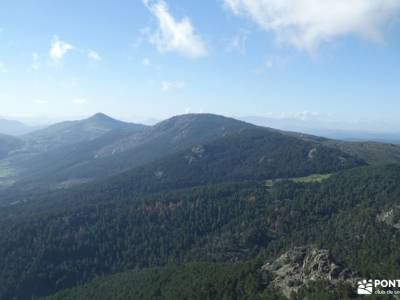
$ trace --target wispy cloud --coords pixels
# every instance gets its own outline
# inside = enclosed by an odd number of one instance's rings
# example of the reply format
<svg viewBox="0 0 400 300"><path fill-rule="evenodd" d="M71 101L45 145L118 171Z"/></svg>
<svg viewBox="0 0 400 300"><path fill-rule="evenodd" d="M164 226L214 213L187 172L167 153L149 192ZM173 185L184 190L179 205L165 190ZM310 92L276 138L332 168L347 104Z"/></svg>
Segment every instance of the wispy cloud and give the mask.
<svg viewBox="0 0 400 300"><path fill-rule="evenodd" d="M53 61L57 62L61 62L65 55L70 51L74 49L74 48L75 47L68 43L61 40L56 36L55 36L52 41L50 51L50 56Z"/></svg>
<svg viewBox="0 0 400 300"><path fill-rule="evenodd" d="M92 50L88 50L87 52L87 56L90 60L97 61L101 61L102 59L101 57L96 51Z"/></svg>
<svg viewBox="0 0 400 300"><path fill-rule="evenodd" d="M164 81L161 83L161 87L162 91L167 92L171 92L180 90L184 88L185 87L185 83L182 81Z"/></svg>
<svg viewBox="0 0 400 300"><path fill-rule="evenodd" d="M185 17L179 21L172 16L166 3L167 2L161 0L156 2L148 0L144 0L144 3L153 15L157 18L159 25L158 30L154 33L150 34L150 38L149 41L157 47L160 52L175 52L182 55L195 58L205 56L207 53L207 48L201 37L196 32L189 17Z"/></svg>
<svg viewBox="0 0 400 300"><path fill-rule="evenodd" d="M305 110L306 111L292 112L283 112L279 114L271 115L269 116L279 119L292 119L304 121L317 120L321 117L321 114L318 112L309 111Z"/></svg>
<svg viewBox="0 0 400 300"><path fill-rule="evenodd" d="M72 104L73 103L77 105L82 105L88 102L87 101L85 98L76 98L72 100Z"/></svg>
<svg viewBox="0 0 400 300"><path fill-rule="evenodd" d="M382 33L384 25L391 20L392 17L400 14L400 1L396 0L286 0L224 0L225 5L233 14L246 17L251 19L263 29L267 31L274 32L279 42L288 44L300 49L311 51L317 48L321 43L345 36L352 35L359 36L370 40L377 41L382 40Z"/></svg>

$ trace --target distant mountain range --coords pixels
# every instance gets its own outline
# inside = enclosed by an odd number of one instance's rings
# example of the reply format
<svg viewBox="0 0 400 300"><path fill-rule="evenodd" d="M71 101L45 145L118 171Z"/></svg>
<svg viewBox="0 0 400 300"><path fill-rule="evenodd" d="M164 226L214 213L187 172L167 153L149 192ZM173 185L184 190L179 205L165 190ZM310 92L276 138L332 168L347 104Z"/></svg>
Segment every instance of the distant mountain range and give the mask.
<svg viewBox="0 0 400 300"><path fill-rule="evenodd" d="M4 119L0 117L0 134L12 135L16 135L14 136L25 134L33 131L37 129L37 127L32 127L28 126L21 122L13 120Z"/></svg>

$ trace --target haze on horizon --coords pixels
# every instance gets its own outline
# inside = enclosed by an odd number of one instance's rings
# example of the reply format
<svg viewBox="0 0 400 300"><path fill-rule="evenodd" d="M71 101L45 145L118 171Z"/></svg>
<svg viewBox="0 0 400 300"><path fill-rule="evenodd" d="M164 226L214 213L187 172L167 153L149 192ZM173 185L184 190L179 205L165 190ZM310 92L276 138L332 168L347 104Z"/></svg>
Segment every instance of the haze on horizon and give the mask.
<svg viewBox="0 0 400 300"><path fill-rule="evenodd" d="M122 1L117 5L110 1L49 1L18 0L3 4L0 14L0 116L21 121L50 123L63 120L84 118L100 111L119 119L130 121L161 120L177 114L207 112L241 118L259 116L269 119L312 124L322 128L382 131L398 131L400 124L397 113L400 109L400 59L400 2L393 0L369 0L355 2L332 0L314 4L312 10L308 9L309 1L299 0L302 5L294 6L292 1L255 0L229 0L200 3L184 1Z"/></svg>

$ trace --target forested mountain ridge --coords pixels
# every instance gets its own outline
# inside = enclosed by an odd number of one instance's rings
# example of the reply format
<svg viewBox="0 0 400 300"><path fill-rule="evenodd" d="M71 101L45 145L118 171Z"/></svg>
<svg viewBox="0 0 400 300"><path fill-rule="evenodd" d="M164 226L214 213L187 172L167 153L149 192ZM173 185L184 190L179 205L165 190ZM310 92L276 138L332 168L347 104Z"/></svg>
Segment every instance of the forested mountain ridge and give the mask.
<svg viewBox="0 0 400 300"><path fill-rule="evenodd" d="M136 124L123 122L112 118L101 113L97 113L89 118L82 120L61 122L25 135L22 137L27 143L29 147L37 150L38 151L46 151L68 145L75 144L80 142L93 140L112 130L119 129L130 129L141 130L145 128L145 126Z"/></svg>
<svg viewBox="0 0 400 300"><path fill-rule="evenodd" d="M21 155L9 158L10 164L18 175L15 179L19 189L31 190L40 187L51 188L67 187L96 179L108 177L161 159L166 156L195 147L200 147L204 144L236 134L237 143L241 143L239 133L244 130L262 133L266 136L279 137L283 141L285 136L288 141L304 143L301 138L291 136L272 129L259 127L243 122L220 116L208 114L191 114L174 117L150 127L131 126L118 128L109 131L96 138L74 143L32 155ZM305 140L308 144L314 143L313 148L328 149L316 141ZM81 122L92 124L92 119L105 118L101 115ZM43 130L30 136L43 135ZM66 124L62 123L55 128L64 128ZM55 131L53 127L44 132ZM76 126L71 124L67 122L67 127ZM261 164L267 164L268 158ZM270 163L274 158L269 158ZM85 135L82 132L79 136ZM193 157L193 153L188 155Z"/></svg>
<svg viewBox="0 0 400 300"><path fill-rule="evenodd" d="M109 177L136 167L142 166L178 152L183 151L244 130L264 130L266 134L280 134L315 144L315 146L333 148L373 164L400 162L400 146L375 143L373 147L365 143L350 143L330 140L312 136L260 127L233 119L211 114L190 114L173 117L152 126L146 126L121 122L113 119L103 114L97 114L89 118L81 121L63 122L24 136L24 143L9 155L2 158L13 177L6 179L12 182L15 189L30 192L39 188L49 189L66 188L98 179Z"/></svg>
<svg viewBox="0 0 400 300"><path fill-rule="evenodd" d="M313 142L306 141L285 135L279 132L257 127L247 127L231 133L226 133L221 137L215 139L208 143L196 144L188 149L171 154L152 162L103 180L101 184L94 183L94 190L86 193L95 194L101 198L111 190L121 193L134 194L166 190L231 181L246 180L261 180L304 176L316 173L330 173L365 164L362 160L356 159L338 150L323 146ZM79 172L68 166L68 153L65 160L57 161L58 154L52 162L52 157L46 154L46 160L49 164L50 171L47 175L41 170L39 174L32 173L37 177L36 181L45 184L61 182L66 177L60 177L68 172L78 178L87 178L95 170L99 173L98 177L103 174L110 175L111 169L93 169L97 165L92 165L91 169L83 169ZM63 173L51 172L52 168L56 170L65 165ZM24 180L24 187L30 187L30 180ZM67 186L53 185L53 187L63 188ZM130 164L125 160L125 166ZM158 152L161 145L157 145Z"/></svg>
<svg viewBox="0 0 400 300"><path fill-rule="evenodd" d="M27 167L26 176L0 196L0 300L29 299L48 296L68 288L56 297L84 299L87 291L95 298L101 298L101 286L112 286L115 299L136 299L140 294L145 299L161 299L178 295L196 299L188 287L211 299L284 299L283 292L275 283L274 272L259 273L261 266L296 247L309 247L331 252L333 260L363 278L397 277L400 258L399 214L391 213L400 207L400 165L369 165L357 154L330 144L331 140L260 127L219 116L205 114L176 116L151 127L120 124L101 115L93 118L110 128L97 137L81 140L52 149L45 150L20 161ZM327 286L325 282L311 280L310 284L287 282L298 285L296 298L325 299L350 298L354 296L354 287L345 282ZM181 272L193 280L174 290L163 278L170 277L171 282L179 282ZM131 280L135 286L127 290L124 285ZM8 157L1 162L12 164L13 160ZM225 287L218 292L216 282ZM99 275L105 278L93 282Z"/></svg>

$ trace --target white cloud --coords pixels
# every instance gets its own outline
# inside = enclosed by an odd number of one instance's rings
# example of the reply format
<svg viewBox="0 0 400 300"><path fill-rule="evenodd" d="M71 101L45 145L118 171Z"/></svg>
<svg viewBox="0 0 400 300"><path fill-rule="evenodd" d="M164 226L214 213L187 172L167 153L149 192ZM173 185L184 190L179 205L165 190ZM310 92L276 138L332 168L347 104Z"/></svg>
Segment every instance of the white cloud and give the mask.
<svg viewBox="0 0 400 300"><path fill-rule="evenodd" d="M233 14L247 17L251 19L263 29L275 33L277 38L278 42L285 43L296 47L300 49L313 50L317 48L321 43L345 36L350 35L359 36L370 40L377 41L381 40L383 28L386 23L390 21L392 17L400 13L400 0L224 0L225 5Z"/></svg>
<svg viewBox="0 0 400 300"><path fill-rule="evenodd" d="M78 105L82 105L86 103L87 101L86 99L82 98L76 98L72 100L73 103Z"/></svg>
<svg viewBox="0 0 400 300"><path fill-rule="evenodd" d="M31 68L36 71L38 71L39 70L41 66L40 62L40 58L38 54L39 53L34 52L33 54L32 52L32 61Z"/></svg>
<svg viewBox="0 0 400 300"><path fill-rule="evenodd" d="M102 59L100 55L95 51L91 50L88 50L87 52L87 56L90 60L97 61L101 61Z"/></svg>
<svg viewBox="0 0 400 300"><path fill-rule="evenodd" d="M7 67L6 66L3 62L0 61L0 73L7 73L8 71Z"/></svg>
<svg viewBox="0 0 400 300"><path fill-rule="evenodd" d="M161 87L162 91L167 92L171 92L180 90L184 88L185 87L185 83L182 81L164 81L161 83Z"/></svg>
<svg viewBox="0 0 400 300"><path fill-rule="evenodd" d="M191 21L188 17L184 17L181 21L177 21L171 14L165 1L161 0L157 2L148 0L144 0L145 4L154 16L158 19L159 27L157 31L150 35L149 41L157 47L160 52L175 52L182 55L195 58L205 56L207 53L207 48L200 36L196 33Z"/></svg>
<svg viewBox="0 0 400 300"><path fill-rule="evenodd" d="M66 54L70 51L74 49L74 47L72 45L65 42L61 40L56 36L53 39L50 50L50 57L56 62L60 62Z"/></svg>
<svg viewBox="0 0 400 300"><path fill-rule="evenodd" d="M294 112L270 113L265 116L276 119L290 119L304 121L318 120L322 117L321 113L304 110L306 111Z"/></svg>

